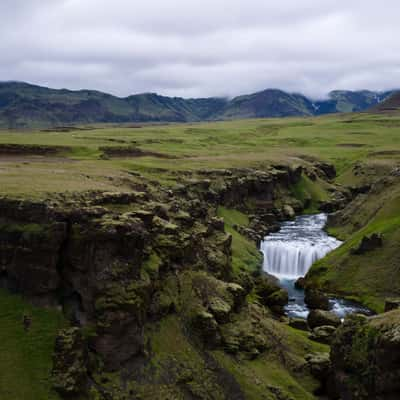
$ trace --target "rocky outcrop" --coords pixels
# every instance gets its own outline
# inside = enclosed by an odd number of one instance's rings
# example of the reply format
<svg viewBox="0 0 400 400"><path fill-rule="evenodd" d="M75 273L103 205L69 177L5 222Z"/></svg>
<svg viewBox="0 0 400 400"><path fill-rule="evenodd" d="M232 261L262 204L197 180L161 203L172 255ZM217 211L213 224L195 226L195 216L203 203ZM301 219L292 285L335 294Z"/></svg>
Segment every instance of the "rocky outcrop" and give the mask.
<svg viewBox="0 0 400 400"><path fill-rule="evenodd" d="M381 234L377 233L374 233L369 236L364 236L361 241L357 247L351 250L351 253L357 255L363 254L369 251L370 251L374 250L383 246L383 238Z"/></svg>
<svg viewBox="0 0 400 400"><path fill-rule="evenodd" d="M313 329L309 335L309 339L317 342L329 345L332 343L336 329L336 327L329 325L323 325L317 327Z"/></svg>
<svg viewBox="0 0 400 400"><path fill-rule="evenodd" d="M295 329L306 331L310 330L309 329L308 325L306 320L302 318L297 318L293 317L289 319L289 326L290 326Z"/></svg>
<svg viewBox="0 0 400 400"><path fill-rule="evenodd" d="M329 300L327 296L321 291L316 289L306 287L305 292L305 296L304 300L308 307L311 309L329 310Z"/></svg>
<svg viewBox="0 0 400 400"><path fill-rule="evenodd" d="M371 399L382 400L393 400L399 397L400 385L400 311L396 310L373 317L368 318L364 316L356 315L348 317L338 330L332 345L331 354L332 372L337 393L342 400L367 400Z"/></svg>
<svg viewBox="0 0 400 400"><path fill-rule="evenodd" d="M6 200L0 201L2 213L0 228L0 239L2 280L6 286L23 294L36 303L49 306L61 304L72 323L81 326L94 325L95 334L90 340L90 347L103 357L106 368L113 370L134 356L144 352L143 328L149 314L154 312L150 305L164 274L185 269L200 269L228 280L231 273L231 236L225 233L223 223L207 214L197 215L196 221L191 215L191 203L182 198L178 209L166 198L156 198L152 201L137 192L127 193L94 193L74 201L57 203L51 206L46 203L22 202ZM133 210L123 213L113 211L115 204L121 204ZM221 304L214 304L214 309L221 308ZM238 289L234 296L241 297ZM223 318L221 309L218 318Z"/></svg>
<svg viewBox="0 0 400 400"><path fill-rule="evenodd" d="M77 328L71 328L60 331L56 339L53 361L52 380L54 389L61 394L69 397L84 393L88 389L87 380L87 373L88 355L85 343L83 339L81 331Z"/></svg>
<svg viewBox="0 0 400 400"><path fill-rule="evenodd" d="M259 298L262 304L266 305L277 314L280 315L284 313L284 308L288 303L289 299L288 297L288 293L283 289L272 279L265 275L261 275L255 279L255 292Z"/></svg>
<svg viewBox="0 0 400 400"><path fill-rule="evenodd" d="M307 322L310 328L313 329L322 326L327 325L331 326L336 327L340 326L341 322L340 318L335 314L331 312L323 310L311 310L307 318Z"/></svg>
<svg viewBox="0 0 400 400"><path fill-rule="evenodd" d="M400 309L400 299L398 298L386 299L385 304L385 312L391 311L393 310Z"/></svg>
<svg viewBox="0 0 400 400"><path fill-rule="evenodd" d="M307 365L310 369L312 375L316 378L321 381L326 381L331 373L331 363L329 353L315 353L311 354L308 354L304 357L307 362Z"/></svg>

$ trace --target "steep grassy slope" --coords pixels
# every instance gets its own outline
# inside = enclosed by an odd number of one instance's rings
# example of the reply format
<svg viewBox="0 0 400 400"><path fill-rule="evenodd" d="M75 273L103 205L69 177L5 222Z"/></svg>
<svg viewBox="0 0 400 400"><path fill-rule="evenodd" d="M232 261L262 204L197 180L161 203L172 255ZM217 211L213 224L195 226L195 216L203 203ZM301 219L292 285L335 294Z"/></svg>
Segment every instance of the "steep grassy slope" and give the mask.
<svg viewBox="0 0 400 400"><path fill-rule="evenodd" d="M329 232L345 240L345 244L314 265L308 276L308 280L324 288L329 291L342 294L362 302L377 311L383 311L385 298L400 297L400 281L399 277L400 255L399 251L400 235L400 177L398 164L386 161L380 162L373 162L355 170L359 176L348 176L343 178L365 184L367 180L372 180L372 187L368 193L359 195L346 209L333 216L329 225ZM354 250L359 246L363 237L378 234L383 235L383 246L372 249L362 254L354 254Z"/></svg>
<svg viewBox="0 0 400 400"><path fill-rule="evenodd" d="M50 379L50 373L52 366L52 357L55 338L58 331L65 323L61 314L55 311L47 311L30 305L19 297L8 293L0 288L0 319L1 323L0 334L0 351L1 355L0 368L0 398L10 400L22 400L39 399L58 400L59 396L53 391ZM23 315L31 316L32 322L31 328L25 332L23 325Z"/></svg>

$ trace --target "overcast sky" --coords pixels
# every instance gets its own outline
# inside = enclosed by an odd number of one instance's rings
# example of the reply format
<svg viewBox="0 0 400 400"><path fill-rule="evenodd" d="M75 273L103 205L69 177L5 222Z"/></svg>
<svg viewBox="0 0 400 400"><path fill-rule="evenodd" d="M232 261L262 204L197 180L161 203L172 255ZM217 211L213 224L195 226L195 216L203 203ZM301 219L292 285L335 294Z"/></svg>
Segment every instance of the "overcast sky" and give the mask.
<svg viewBox="0 0 400 400"><path fill-rule="evenodd" d="M331 89L371 89L380 90L400 87L400 1L394 0L144 0L0 0L0 80L19 80L57 88L79 89L83 88L96 89L122 96L142 92L157 92L162 94L188 97L211 96L233 96L269 88L277 88L304 93L315 98L325 96Z"/></svg>

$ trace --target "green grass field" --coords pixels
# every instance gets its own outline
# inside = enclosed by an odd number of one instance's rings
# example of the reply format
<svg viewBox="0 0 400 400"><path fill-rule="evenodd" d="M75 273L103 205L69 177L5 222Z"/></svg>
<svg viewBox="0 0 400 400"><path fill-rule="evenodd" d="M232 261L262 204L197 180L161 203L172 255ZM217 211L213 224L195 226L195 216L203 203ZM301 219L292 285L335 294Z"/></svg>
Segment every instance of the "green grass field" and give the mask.
<svg viewBox="0 0 400 400"><path fill-rule="evenodd" d="M124 188L124 179L136 172L171 185L178 179L180 171L208 168L257 167L272 163L300 163L304 159L314 157L333 162L340 175L344 175L351 165L360 160L381 159L391 162L400 158L400 143L398 139L400 126L400 116L392 116L361 114L345 114L314 118L299 118L248 120L208 123L171 125L150 125L141 127L115 126L96 126L86 130L76 129L67 132L29 131L0 131L0 146L4 144L66 146L59 154L50 156L18 155L0 156L0 194L41 197L45 192L56 192L93 189L110 190L120 190ZM157 156L103 158L101 147L136 147L161 155Z"/></svg>

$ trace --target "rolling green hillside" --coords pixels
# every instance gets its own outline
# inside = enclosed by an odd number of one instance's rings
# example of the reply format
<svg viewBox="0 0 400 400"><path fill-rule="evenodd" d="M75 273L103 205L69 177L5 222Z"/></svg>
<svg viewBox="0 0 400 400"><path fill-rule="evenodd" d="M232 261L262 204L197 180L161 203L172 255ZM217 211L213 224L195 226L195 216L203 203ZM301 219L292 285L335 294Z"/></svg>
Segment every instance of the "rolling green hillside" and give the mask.
<svg viewBox="0 0 400 400"><path fill-rule="evenodd" d="M249 118L277 117L294 116L308 116L313 115L314 110L311 101L302 95L296 94L289 94L280 90L270 89L258 93L236 97L226 106L220 118L226 119Z"/></svg>

